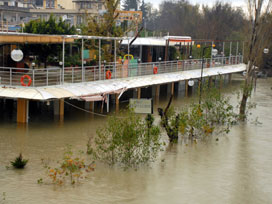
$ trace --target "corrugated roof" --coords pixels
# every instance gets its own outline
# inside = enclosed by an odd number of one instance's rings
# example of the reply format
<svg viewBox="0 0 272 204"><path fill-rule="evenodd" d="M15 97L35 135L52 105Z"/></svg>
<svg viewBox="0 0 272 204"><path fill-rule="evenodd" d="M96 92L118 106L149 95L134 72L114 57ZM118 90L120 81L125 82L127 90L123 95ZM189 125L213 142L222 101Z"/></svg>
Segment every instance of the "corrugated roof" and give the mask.
<svg viewBox="0 0 272 204"><path fill-rule="evenodd" d="M201 70L191 70L189 71L184 71L172 73L152 75L119 79L114 79L110 80L89 82L84 83L66 84L57 86L49 87L39 87L35 88L29 87L6 87L4 86L0 87L0 97L5 98L20 98L34 100L47 100L65 98L78 98L86 96L93 96L102 95L106 93L120 93L124 90L155 85L163 84L191 79L200 78L201 74ZM241 72L246 70L246 65L242 64L237 65L232 65L225 67L210 68L204 69L203 76L204 77L227 74L232 73Z"/></svg>

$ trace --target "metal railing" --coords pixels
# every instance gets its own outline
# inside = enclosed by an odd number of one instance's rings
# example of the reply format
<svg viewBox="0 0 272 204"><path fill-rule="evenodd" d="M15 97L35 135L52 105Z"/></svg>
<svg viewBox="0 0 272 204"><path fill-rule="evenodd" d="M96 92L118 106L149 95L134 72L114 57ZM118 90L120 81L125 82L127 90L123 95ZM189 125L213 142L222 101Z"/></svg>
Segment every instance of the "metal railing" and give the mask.
<svg viewBox="0 0 272 204"><path fill-rule="evenodd" d="M111 63L110 65L92 66L77 67L64 67L64 75L62 68L57 67L55 68L44 68L40 69L22 68L0 67L0 85L9 86L22 86L22 82L27 85L29 81L24 75L28 75L32 79L31 87L35 87L59 85L67 83L74 83L89 82L93 81L113 79L134 77L168 73L191 70L201 69L202 65L202 59L189 59L191 60L168 61L134 64L119 64ZM243 56L239 55L240 56L221 57L210 59L204 59L203 64L204 68L209 68L226 66L243 63Z"/></svg>

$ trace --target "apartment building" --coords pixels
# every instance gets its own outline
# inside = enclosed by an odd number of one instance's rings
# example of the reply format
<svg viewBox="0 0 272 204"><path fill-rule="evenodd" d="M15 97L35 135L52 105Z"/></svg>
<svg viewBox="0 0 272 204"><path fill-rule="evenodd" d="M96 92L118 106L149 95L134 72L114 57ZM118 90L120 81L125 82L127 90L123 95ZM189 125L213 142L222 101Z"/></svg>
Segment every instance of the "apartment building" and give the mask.
<svg viewBox="0 0 272 204"><path fill-rule="evenodd" d="M50 15L53 15L57 17L62 17L62 19L68 22L72 25L79 25L86 22L86 14L94 16L98 16L101 11L105 10L104 1L102 0L0 0L0 11L2 28L4 24L5 25L17 25L28 22L33 19L49 19Z"/></svg>

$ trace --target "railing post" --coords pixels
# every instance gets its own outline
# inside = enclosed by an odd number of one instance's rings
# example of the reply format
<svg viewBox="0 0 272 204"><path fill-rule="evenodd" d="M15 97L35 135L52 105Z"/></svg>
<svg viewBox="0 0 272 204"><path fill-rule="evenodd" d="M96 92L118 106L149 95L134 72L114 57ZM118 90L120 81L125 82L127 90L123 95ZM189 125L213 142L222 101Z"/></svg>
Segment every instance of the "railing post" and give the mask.
<svg viewBox="0 0 272 204"><path fill-rule="evenodd" d="M12 69L10 67L10 85L12 85Z"/></svg>
<svg viewBox="0 0 272 204"><path fill-rule="evenodd" d="M32 67L32 71L33 83L32 84L34 88L35 86L35 71Z"/></svg>
<svg viewBox="0 0 272 204"><path fill-rule="evenodd" d="M63 76L63 84L64 82L64 68L62 71L60 68L60 74L59 72L60 76L60 85L62 80L61 81L62 78L62 74Z"/></svg>
<svg viewBox="0 0 272 204"><path fill-rule="evenodd" d="M72 67L72 83L74 83L74 67Z"/></svg>
<svg viewBox="0 0 272 204"><path fill-rule="evenodd" d="M46 86L48 86L48 69L46 69Z"/></svg>

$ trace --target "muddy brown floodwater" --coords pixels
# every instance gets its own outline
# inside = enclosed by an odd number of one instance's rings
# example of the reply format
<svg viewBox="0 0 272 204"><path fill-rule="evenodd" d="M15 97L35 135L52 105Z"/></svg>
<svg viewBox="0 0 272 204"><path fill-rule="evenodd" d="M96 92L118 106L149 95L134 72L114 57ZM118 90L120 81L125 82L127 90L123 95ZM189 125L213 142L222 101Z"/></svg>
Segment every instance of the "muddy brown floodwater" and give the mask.
<svg viewBox="0 0 272 204"><path fill-rule="evenodd" d="M104 118L91 118L88 114L76 112L65 118L65 123L61 125L41 115L37 121L32 121L25 130L17 127L15 122L1 122L0 127L0 203L9 204L45 204L54 203L60 204L113 203L135 204L182 203L272 203L272 89L272 79L261 79L258 83L257 91L253 93L252 100L257 103L257 108L253 110L250 122L233 127L229 135L220 138L217 143L214 138L211 142L192 145L176 144L168 148L151 167L144 167L136 171L132 170L124 171L118 168L111 168L101 165L97 165L96 170L82 184L75 186L66 185L61 187L52 185L38 185L36 180L45 175L41 163L41 158L57 159L61 157L66 144L72 144L75 150L86 150L86 144L88 140L88 136L94 134L97 127L106 123ZM25 170L7 170L5 166L20 153L23 152L23 157L30 159ZM224 92L232 96L233 102L237 98L229 92L239 87L239 81L233 81L233 85L225 87ZM174 105L179 106L190 103L192 98L187 99L177 96ZM260 124L252 123L257 116ZM161 101L159 106L164 106L167 101Z"/></svg>

